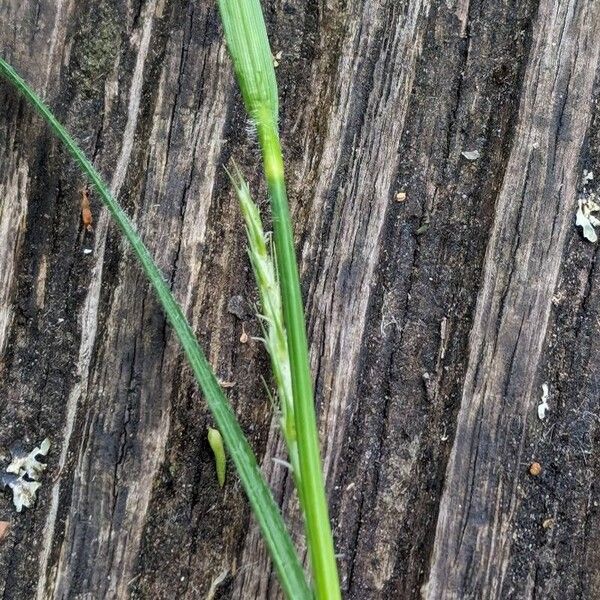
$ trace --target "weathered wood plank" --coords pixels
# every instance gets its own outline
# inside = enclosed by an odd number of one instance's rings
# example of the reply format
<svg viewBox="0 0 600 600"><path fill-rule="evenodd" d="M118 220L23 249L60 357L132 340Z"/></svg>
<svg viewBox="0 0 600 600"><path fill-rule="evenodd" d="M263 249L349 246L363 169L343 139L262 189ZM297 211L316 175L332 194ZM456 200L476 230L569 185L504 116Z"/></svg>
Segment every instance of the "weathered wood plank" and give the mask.
<svg viewBox="0 0 600 600"><path fill-rule="evenodd" d="M439 598L503 597L516 593L521 597L537 595L535 560L519 582L507 578L516 517L519 513L525 467L535 457L525 444L534 445L542 430L537 422L536 407L539 402L541 359L567 234L573 225L582 143L590 122L592 93L600 51L600 41L596 35L600 19L599 5L593 2L540 2L535 23L533 43L524 79L518 126L499 198L486 256L485 268L470 340L469 359L453 448L447 470L426 597Z"/></svg>
<svg viewBox="0 0 600 600"><path fill-rule="evenodd" d="M598 306L594 247L581 239L572 222L582 167L600 172L599 114L592 89L598 63L599 9L592 0L345 1L274 0L265 4L274 50L284 53L280 62L281 122L300 251L325 463L346 598L432 597L534 597L591 598L598 594L597 431L599 381L596 374ZM35 509L15 515L8 495L0 495L0 519L12 521L11 533L0 547L0 585L5 598L207 598L276 598L278 587L234 473L220 491L206 438L210 417L153 296L94 198L94 234L82 232L79 211L80 176L37 118L2 83L0 99L0 449L16 440L52 438L49 472ZM271 459L283 455L276 422L258 376L269 373L261 344L239 342L242 331L258 335L260 326L250 313L243 321L226 310L232 295L255 300L237 208L222 168L232 155L243 165L259 198L264 198L255 144L235 90L214 3L183 0L89 1L7 0L0 7L0 39L4 54L49 100L124 201L189 314L220 377L237 384L228 391L299 542L303 543L297 508L285 470ZM542 381L550 382L552 411L542 424L534 413ZM527 475L528 461L540 459L544 474L536 481ZM544 530L540 524L552 516L556 526ZM477 161L461 153L478 149Z"/></svg>

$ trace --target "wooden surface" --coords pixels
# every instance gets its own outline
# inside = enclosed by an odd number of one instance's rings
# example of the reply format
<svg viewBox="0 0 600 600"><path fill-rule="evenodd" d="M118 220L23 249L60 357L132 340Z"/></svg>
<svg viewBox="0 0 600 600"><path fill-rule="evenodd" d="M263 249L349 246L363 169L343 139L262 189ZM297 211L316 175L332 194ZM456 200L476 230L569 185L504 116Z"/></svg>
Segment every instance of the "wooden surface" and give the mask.
<svg viewBox="0 0 600 600"><path fill-rule="evenodd" d="M600 598L600 430L600 299L597 246L583 239L574 224L577 200L600 189L600 116L597 81L600 47L600 4L595 0L325 0L264 2L274 52L280 52L281 125L300 255L326 473L345 597L356 599ZM12 524L0 546L0 589L4 599L185 598L278 598L278 586L232 467L224 490L218 487L206 432L211 419L168 326L130 253L93 196L94 232L83 231L80 212L81 175L25 102L0 84L0 448L6 465L10 444L52 439L49 464L35 508L15 514L8 493L0 495L0 519ZM250 306L256 299L238 210L223 168L235 156L259 198L265 199L254 135L248 126L231 73L213 1L4 0L0 4L1 53L36 87L92 158L137 224L192 322L228 392L301 547L301 526L287 471L272 458L285 458L261 375L269 372L260 343L240 344L240 334L261 332ZM543 421L536 416L544 382L549 386L549 412ZM540 476L528 474L533 460L542 464ZM250 308L235 316L240 296ZM583 169L596 175L585 183Z"/></svg>

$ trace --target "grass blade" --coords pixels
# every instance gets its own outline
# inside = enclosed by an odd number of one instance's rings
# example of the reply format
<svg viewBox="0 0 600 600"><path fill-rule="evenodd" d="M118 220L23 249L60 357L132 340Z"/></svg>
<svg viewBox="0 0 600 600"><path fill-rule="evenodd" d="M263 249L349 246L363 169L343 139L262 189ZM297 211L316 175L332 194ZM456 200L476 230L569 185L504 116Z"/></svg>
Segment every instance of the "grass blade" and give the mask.
<svg viewBox="0 0 600 600"><path fill-rule="evenodd" d="M219 7L225 30L227 45L233 60L234 68L246 106L253 118L257 116L254 112L265 109L274 121L278 122L278 92L271 51L264 21L258 0L250 1L240 1L219 0Z"/></svg>
<svg viewBox="0 0 600 600"><path fill-rule="evenodd" d="M0 72L29 102L50 126L57 137L61 140L95 188L102 200L131 246L156 293L167 317L178 337L234 463L270 553L283 589L288 598L309 600L312 595L293 545L278 508L256 462L254 454L239 425L231 407L222 390L186 318L146 247L129 219L117 201L111 194L99 174L72 138L34 91L24 81L9 64L0 58Z"/></svg>
<svg viewBox="0 0 600 600"><path fill-rule="evenodd" d="M272 57L261 7L259 0L218 0L227 43L240 89L248 112L257 127L263 162L271 203L276 257L292 374L292 386L302 488L299 495L304 513L307 538L316 595L318 599L336 600L341 597L330 522L322 472L311 375L310 371L304 314L285 182L283 161L279 137L277 112L273 110L273 98L277 96L277 86Z"/></svg>

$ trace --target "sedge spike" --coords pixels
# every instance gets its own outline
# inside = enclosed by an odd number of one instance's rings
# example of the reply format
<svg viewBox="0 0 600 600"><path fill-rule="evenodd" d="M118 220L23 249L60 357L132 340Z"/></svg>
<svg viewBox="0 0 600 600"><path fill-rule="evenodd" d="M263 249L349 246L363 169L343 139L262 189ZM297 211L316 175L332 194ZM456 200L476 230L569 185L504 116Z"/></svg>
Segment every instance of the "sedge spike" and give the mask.
<svg viewBox="0 0 600 600"><path fill-rule="evenodd" d="M298 493L302 493L299 467L291 377L287 339L283 322L281 294L272 256L262 222L259 209L251 196L248 185L235 164L232 173L228 172L236 193L245 225L248 244L248 252L258 289L262 313L258 315L263 331L262 341L269 355L279 401L282 432L287 446Z"/></svg>

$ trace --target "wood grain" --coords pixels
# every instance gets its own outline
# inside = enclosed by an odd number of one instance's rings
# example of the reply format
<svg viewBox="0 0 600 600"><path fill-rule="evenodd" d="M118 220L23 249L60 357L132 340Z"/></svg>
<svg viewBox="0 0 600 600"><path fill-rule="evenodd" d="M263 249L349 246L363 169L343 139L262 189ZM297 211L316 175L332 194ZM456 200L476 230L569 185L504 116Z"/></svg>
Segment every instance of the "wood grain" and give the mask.
<svg viewBox="0 0 600 600"><path fill-rule="evenodd" d="M595 72L588 67L598 63L600 44L594 32L600 16L597 4L542 2L538 9L533 44L524 79L517 130L496 207L496 216L490 236L483 277L470 339L469 358L455 437L442 496L427 596L458 598L502 595L510 556L512 522L519 509L520 497L519 482L530 455L525 446L528 434L535 439L537 406L541 388L539 368L567 234L572 227L574 199L576 195L582 141L590 124L590 105ZM526 577L536 578L534 565Z"/></svg>
<svg viewBox="0 0 600 600"><path fill-rule="evenodd" d="M595 246L582 239L573 222L579 195L595 193L600 170L598 87L600 8L595 0L450 0L441 3L424 0L274 0L264 3L273 50L283 52L278 68L282 131L301 266L326 474L345 598L593 598L600 595L597 476L600 300ZM35 508L17 515L7 494L0 495L0 518L12 527L0 546L0 590L6 599L179 598L279 598L278 584L232 468L221 491L206 436L211 419L161 311L126 247L93 196L94 232L83 231L79 209L80 176L69 159L23 102L3 83L0 94L0 450L21 439L32 445L50 436L49 468ZM241 164L258 199L265 200L255 139L235 88L214 3L185 0L7 0L0 5L2 54L35 86L85 148L130 213L187 312L220 378L236 384L227 391L303 552L302 527L288 472L274 459L286 457L261 377L269 370L260 342L240 343L242 331L259 336L260 326L250 309L242 319L227 310L233 296L256 302L238 209L223 169L232 156ZM544 422L536 417L542 382L550 386L550 410ZM527 473L533 459L543 466L539 478ZM476 150L480 158L471 161L462 153ZM597 178L582 182L584 167Z"/></svg>

